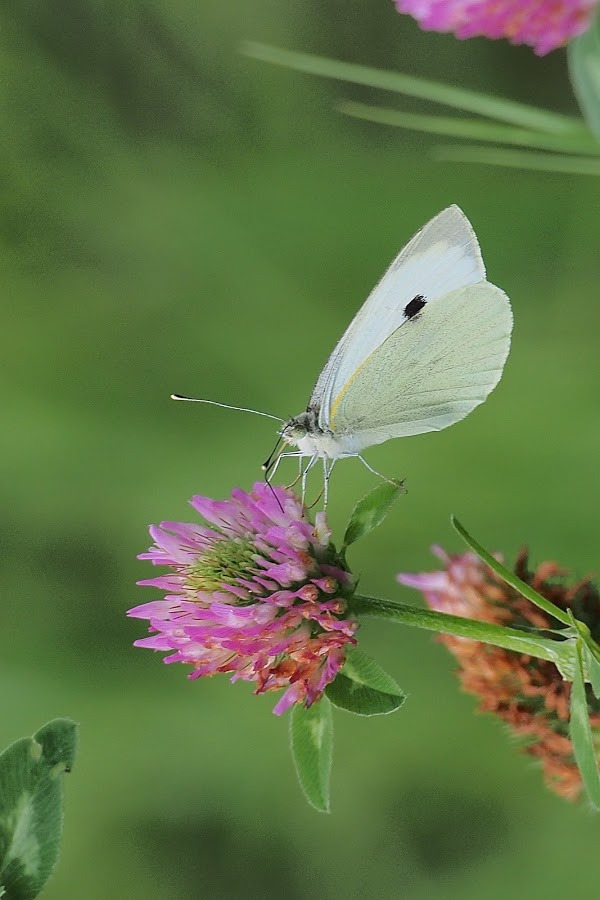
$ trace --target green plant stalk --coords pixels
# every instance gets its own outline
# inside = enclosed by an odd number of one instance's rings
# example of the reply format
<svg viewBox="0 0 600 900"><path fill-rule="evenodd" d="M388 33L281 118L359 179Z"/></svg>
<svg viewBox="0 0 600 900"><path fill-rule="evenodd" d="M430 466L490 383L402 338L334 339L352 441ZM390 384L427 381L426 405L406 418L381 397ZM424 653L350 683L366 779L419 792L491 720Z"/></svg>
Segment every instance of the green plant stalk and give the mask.
<svg viewBox="0 0 600 900"><path fill-rule="evenodd" d="M400 602L359 595L354 595L351 606L352 612L359 616L371 616L394 621L403 624L441 633L470 639L489 644L505 649L547 660L555 664L564 676L571 680L569 676L572 672L574 663L573 640L554 639L532 630L526 631L408 605ZM566 632L571 639L571 630Z"/></svg>

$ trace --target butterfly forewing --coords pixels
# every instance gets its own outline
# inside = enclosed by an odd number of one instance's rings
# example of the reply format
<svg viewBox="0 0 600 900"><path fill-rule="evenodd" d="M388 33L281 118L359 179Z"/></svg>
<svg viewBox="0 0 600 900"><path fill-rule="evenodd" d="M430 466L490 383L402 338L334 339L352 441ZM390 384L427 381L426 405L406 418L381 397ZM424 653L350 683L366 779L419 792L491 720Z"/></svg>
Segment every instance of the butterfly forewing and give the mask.
<svg viewBox="0 0 600 900"><path fill-rule="evenodd" d="M485 270L476 237L468 220L457 206L451 206L442 212L421 229L397 257L358 313L339 342L320 376L311 397L310 406L319 410L319 423L322 428L335 430L331 419L333 402L361 366L400 327L412 321L405 311L416 297L423 298L430 307L458 288L478 283L485 279Z"/></svg>

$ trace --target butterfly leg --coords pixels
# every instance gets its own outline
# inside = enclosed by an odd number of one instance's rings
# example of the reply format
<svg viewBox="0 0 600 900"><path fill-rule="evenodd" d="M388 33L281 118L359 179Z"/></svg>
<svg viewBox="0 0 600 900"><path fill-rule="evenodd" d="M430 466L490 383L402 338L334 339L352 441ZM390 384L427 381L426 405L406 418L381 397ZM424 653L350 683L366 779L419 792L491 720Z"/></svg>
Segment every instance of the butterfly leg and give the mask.
<svg viewBox="0 0 600 900"><path fill-rule="evenodd" d="M357 454L358 458L370 472L377 476L386 482L392 484L396 484L396 482L374 469L364 458L361 454Z"/></svg>
<svg viewBox="0 0 600 900"><path fill-rule="evenodd" d="M324 455L323 459L324 481L324 511L326 511L328 502L328 491L329 479L334 466L336 461L335 459L331 459L331 464L328 468L328 459Z"/></svg>
<svg viewBox="0 0 600 900"><path fill-rule="evenodd" d="M302 475L302 457L300 454L298 457L298 473L295 479L291 483L286 486L288 490L292 488L297 484L300 479Z"/></svg>
<svg viewBox="0 0 600 900"><path fill-rule="evenodd" d="M302 474L301 485L301 499L303 506L305 501L306 487L307 476L309 471L315 464L318 458L318 454L313 454L315 455L311 456Z"/></svg>
<svg viewBox="0 0 600 900"><path fill-rule="evenodd" d="M301 461L302 455L300 452L284 452L279 454L272 466L271 470L266 473L265 479L269 485L272 481L280 464L280 462L283 458L294 458L298 457L301 465Z"/></svg>

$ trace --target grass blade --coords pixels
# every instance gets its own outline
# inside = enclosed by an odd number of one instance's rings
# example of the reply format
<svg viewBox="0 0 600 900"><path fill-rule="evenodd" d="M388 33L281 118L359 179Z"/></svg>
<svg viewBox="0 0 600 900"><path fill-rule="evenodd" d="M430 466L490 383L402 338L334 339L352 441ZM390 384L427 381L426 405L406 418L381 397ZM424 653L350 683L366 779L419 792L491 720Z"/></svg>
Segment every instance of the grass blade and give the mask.
<svg viewBox="0 0 600 900"><path fill-rule="evenodd" d="M567 50L570 76L574 91L587 123L596 136L600 139L600 16L596 16L595 21L589 29L569 43Z"/></svg>
<svg viewBox="0 0 600 900"><path fill-rule="evenodd" d="M549 615L568 626L572 626L572 620L568 613L556 606L538 593L530 586L498 561L473 538L455 517L451 515L451 522L453 526L467 544L500 578L531 602Z"/></svg>
<svg viewBox="0 0 600 900"><path fill-rule="evenodd" d="M593 654L589 646L584 646L584 655L585 667L592 690L596 699L600 699L600 663Z"/></svg>
<svg viewBox="0 0 600 900"><path fill-rule="evenodd" d="M539 149L586 154L600 155L600 144L590 135L578 137L545 133L528 129L488 122L480 119L469 119L418 114L349 101L338 105L339 111L354 118L385 125L438 135Z"/></svg>
<svg viewBox="0 0 600 900"><path fill-rule="evenodd" d="M598 771L598 762L589 717L583 669L582 650L582 641L577 641L575 645L576 661L573 678L570 702L571 707L570 726L570 735L573 746L574 756L590 801L596 809L600 809L600 775Z"/></svg>
<svg viewBox="0 0 600 900"><path fill-rule="evenodd" d="M537 171L554 172L596 176L600 175L600 160L572 156L548 154L537 154L526 151L512 150L501 148L487 148L475 146L463 146L453 145L435 148L433 152L436 159L440 161L476 163Z"/></svg>
<svg viewBox="0 0 600 900"><path fill-rule="evenodd" d="M247 42L242 45L242 52L252 58L310 74L392 91L516 125L550 133L589 137L589 131L583 122L576 118L526 105L515 101L436 82L404 74L287 50L256 42Z"/></svg>

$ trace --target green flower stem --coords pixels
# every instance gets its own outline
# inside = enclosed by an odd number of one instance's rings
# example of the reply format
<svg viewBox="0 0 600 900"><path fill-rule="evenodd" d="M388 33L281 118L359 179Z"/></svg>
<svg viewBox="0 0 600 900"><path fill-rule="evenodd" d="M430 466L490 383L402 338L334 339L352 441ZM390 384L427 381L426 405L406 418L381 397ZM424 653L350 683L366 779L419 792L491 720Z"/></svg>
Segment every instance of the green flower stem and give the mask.
<svg viewBox="0 0 600 900"><path fill-rule="evenodd" d="M360 616L371 616L388 619L399 623L487 643L505 649L551 661L557 666L563 675L568 677L573 669L573 652L572 641L551 639L534 630L526 631L412 606L403 603L360 595L355 595L352 601L352 612Z"/></svg>

